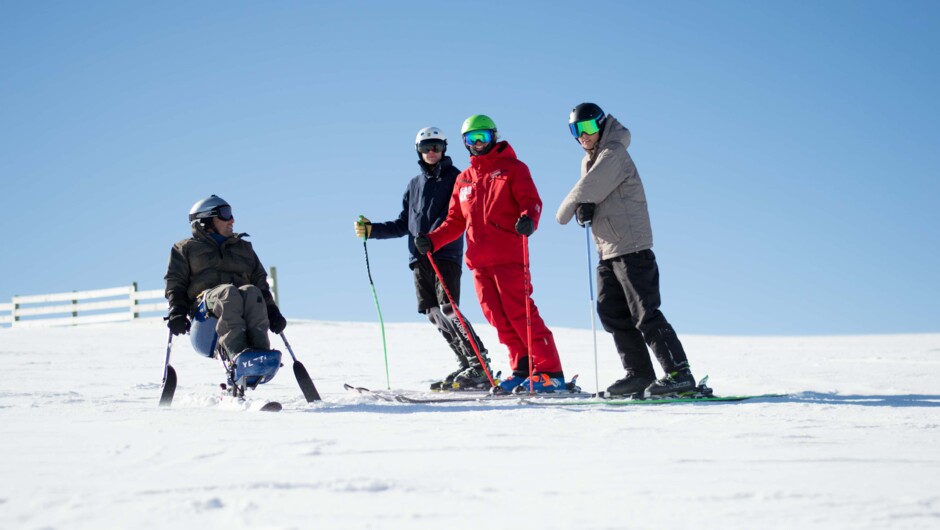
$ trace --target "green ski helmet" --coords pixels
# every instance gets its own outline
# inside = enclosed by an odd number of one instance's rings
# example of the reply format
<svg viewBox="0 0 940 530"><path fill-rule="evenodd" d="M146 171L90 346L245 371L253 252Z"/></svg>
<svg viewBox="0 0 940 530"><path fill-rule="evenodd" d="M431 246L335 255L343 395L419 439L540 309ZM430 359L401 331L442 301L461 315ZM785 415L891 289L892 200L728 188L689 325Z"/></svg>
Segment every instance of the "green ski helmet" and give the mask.
<svg viewBox="0 0 940 530"><path fill-rule="evenodd" d="M495 122L486 115L478 114L469 117L464 121L460 131L462 135L469 131L480 130L491 130L495 132L497 129Z"/></svg>
<svg viewBox="0 0 940 530"><path fill-rule="evenodd" d="M478 114L469 117L463 123L461 130L465 146L471 155L480 155L485 154L493 148L498 138L496 124L489 116ZM481 141L488 145L482 152L476 153L473 151L472 147L476 141Z"/></svg>

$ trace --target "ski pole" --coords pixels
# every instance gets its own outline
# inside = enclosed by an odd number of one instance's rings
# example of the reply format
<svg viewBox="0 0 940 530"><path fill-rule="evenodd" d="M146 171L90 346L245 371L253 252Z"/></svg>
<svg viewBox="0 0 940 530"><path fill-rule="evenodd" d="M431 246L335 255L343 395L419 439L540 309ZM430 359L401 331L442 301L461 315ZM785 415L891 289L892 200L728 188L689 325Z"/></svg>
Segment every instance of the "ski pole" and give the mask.
<svg viewBox="0 0 940 530"><path fill-rule="evenodd" d="M451 294L432 256L430 250L426 255L435 272L438 279L469 341L492 388L496 385L493 378L474 338L463 318L456 301Z"/></svg>
<svg viewBox="0 0 940 530"><path fill-rule="evenodd" d="M387 347L384 323L379 303L375 286L372 278L366 241L368 237L368 230L363 237L363 245L368 276L375 304L379 318L382 338L385 367L386 372L387 388L391 390L388 364ZM364 215L359 215L359 223L363 225Z"/></svg>
<svg viewBox="0 0 940 530"><path fill-rule="evenodd" d="M170 364L170 359L173 335L172 331L168 332L168 340L166 352L162 385L162 389L160 401L160 406L170 406L173 399L177 383L177 377L174 369Z"/></svg>
<svg viewBox="0 0 940 530"><path fill-rule="evenodd" d="M523 234L523 251L524 273L524 292L526 299L526 317L527 339L527 351L529 358L529 394L534 392L533 384L534 359L532 353L532 337L531 314L530 279L528 237Z"/></svg>
<svg viewBox="0 0 940 530"><path fill-rule="evenodd" d="M592 265L590 243L590 236L591 222L585 223L587 265L589 282L590 304L590 309L593 337L594 362L595 368L596 392L600 396L597 345L596 314L595 309L595 301L593 287Z"/></svg>

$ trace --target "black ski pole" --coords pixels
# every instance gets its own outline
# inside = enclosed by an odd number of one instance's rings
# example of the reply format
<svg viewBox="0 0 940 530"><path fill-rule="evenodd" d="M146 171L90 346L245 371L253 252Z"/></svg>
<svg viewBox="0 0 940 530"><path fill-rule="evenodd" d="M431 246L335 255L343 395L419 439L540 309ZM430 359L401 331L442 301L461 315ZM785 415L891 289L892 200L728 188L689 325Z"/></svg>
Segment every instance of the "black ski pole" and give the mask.
<svg viewBox="0 0 940 530"><path fill-rule="evenodd" d="M170 406L172 402L177 384L177 376L175 370L170 364L170 359L173 335L171 330L168 335L168 340L165 359L162 387L162 391L159 406Z"/></svg>
<svg viewBox="0 0 940 530"><path fill-rule="evenodd" d="M313 382L303 364L296 358L288 341L282 331L279 335L282 339L293 360L293 370L297 381L302 391L305 398L308 403L321 400L321 398Z"/></svg>

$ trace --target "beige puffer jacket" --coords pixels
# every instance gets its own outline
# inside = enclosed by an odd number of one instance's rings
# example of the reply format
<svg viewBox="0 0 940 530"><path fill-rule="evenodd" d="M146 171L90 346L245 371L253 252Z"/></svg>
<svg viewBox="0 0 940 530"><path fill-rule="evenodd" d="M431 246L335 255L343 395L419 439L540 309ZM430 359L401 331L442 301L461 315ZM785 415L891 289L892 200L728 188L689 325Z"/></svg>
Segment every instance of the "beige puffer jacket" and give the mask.
<svg viewBox="0 0 940 530"><path fill-rule="evenodd" d="M587 153L582 161L580 179L562 202L556 213L556 220L561 224L567 224L574 217L578 203L594 203L596 207L592 223L592 232L601 259L610 259L618 256L652 248L653 239L644 188L635 165L627 150L631 140L630 132L612 116L608 114L600 141L591 154Z"/></svg>

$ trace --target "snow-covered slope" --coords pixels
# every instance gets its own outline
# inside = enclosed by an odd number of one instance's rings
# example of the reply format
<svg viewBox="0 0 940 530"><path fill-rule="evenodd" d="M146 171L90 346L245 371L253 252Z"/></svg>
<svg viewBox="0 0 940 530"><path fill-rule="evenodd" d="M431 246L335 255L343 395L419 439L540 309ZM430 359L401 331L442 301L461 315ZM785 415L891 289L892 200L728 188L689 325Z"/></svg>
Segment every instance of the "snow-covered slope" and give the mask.
<svg viewBox="0 0 940 530"><path fill-rule="evenodd" d="M790 399L733 404L642 407L535 407L517 404L412 405L381 403L343 392L342 382L384 388L385 371L378 325L292 321L285 332L326 400L310 406L303 402L287 362L277 379L249 395L281 400L286 410L275 414L218 405L221 370L215 362L196 356L185 339L174 345L172 361L180 377L173 408L157 408L167 329L156 321L71 328L0 330L0 528L196 528L200 529L279 528L559 528L940 528L940 335L784 338L682 336L697 376L709 375L717 394L790 393ZM451 369L451 355L429 324L387 325L390 376L393 388L422 388ZM583 388L595 390L591 331L554 329L568 376L580 373ZM601 387L622 375L608 335L599 332ZM479 326L497 368L506 369L506 355L489 328Z"/></svg>

